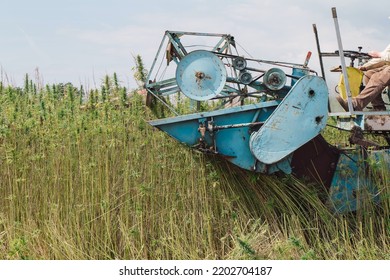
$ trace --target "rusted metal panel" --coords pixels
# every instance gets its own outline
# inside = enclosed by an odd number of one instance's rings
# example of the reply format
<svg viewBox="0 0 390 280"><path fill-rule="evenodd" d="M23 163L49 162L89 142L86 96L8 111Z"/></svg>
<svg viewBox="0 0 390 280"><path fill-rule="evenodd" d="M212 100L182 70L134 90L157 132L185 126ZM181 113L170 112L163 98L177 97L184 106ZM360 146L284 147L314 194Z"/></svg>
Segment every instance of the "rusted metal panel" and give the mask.
<svg viewBox="0 0 390 280"><path fill-rule="evenodd" d="M368 131L390 131L390 115L374 115L372 116L366 116L364 123L364 129Z"/></svg>
<svg viewBox="0 0 390 280"><path fill-rule="evenodd" d="M341 151L334 147L329 145L321 135L319 135L301 147L294 152L291 165L293 170L293 174L300 178L303 178L329 190Z"/></svg>

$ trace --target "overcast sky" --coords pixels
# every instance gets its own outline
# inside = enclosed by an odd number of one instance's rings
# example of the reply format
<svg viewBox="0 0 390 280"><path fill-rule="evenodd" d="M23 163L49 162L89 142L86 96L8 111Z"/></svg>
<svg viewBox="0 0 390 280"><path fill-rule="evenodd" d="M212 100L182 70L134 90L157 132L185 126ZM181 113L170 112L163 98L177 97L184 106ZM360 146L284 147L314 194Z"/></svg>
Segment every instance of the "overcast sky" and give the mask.
<svg viewBox="0 0 390 280"><path fill-rule="evenodd" d="M0 61L2 81L21 86L25 72L34 77L36 67L46 83L72 82L76 86L82 84L90 87L99 86L104 75L116 72L124 86L136 87L131 69L134 65L132 55L141 54L148 69L160 43L165 30L228 33L234 35L237 40L254 58L302 63L308 50L314 52L309 66L320 72L312 25L316 24L319 32L322 51L333 51L337 49L337 43L331 7L337 8L344 49L357 50L357 46L363 46L363 51L384 49L390 41L388 37L390 26L390 0L363 1L343 0L293 0L186 0L136 0L60 0L0 0L1 5L0 30Z"/></svg>

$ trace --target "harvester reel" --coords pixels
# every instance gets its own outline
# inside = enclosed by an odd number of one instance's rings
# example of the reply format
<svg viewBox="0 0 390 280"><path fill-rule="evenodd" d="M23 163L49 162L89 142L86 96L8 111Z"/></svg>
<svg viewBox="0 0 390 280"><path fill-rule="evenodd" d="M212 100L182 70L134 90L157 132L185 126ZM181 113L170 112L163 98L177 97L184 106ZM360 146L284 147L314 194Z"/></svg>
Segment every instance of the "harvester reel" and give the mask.
<svg viewBox="0 0 390 280"><path fill-rule="evenodd" d="M176 81L182 93L191 99L199 101L203 101L208 100L218 95L223 89L225 85L227 75L225 66L219 57L208 51L200 50L196 50L185 56L179 63L176 70Z"/></svg>

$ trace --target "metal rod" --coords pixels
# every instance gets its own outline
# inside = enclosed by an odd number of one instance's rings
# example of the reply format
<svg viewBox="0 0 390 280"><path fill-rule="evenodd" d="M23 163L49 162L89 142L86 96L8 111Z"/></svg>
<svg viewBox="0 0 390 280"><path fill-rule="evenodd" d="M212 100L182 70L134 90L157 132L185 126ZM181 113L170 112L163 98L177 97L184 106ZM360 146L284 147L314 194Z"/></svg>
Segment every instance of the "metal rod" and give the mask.
<svg viewBox="0 0 390 280"><path fill-rule="evenodd" d="M170 40L170 41L175 49L176 49L177 53L180 57L181 60L187 53L184 47L181 43L179 38L175 35L177 34L172 34L168 32L167 35Z"/></svg>
<svg viewBox="0 0 390 280"><path fill-rule="evenodd" d="M146 82L146 85L149 85L149 83L152 73L154 69L155 65L160 53L166 38L167 37L165 33L161 42L158 50L156 55L154 59L150 70L149 71Z"/></svg>
<svg viewBox="0 0 390 280"><path fill-rule="evenodd" d="M194 32L176 31L165 31L167 32L182 35L188 35L201 36L218 37L230 37L230 35L229 34L213 33L206 33Z"/></svg>
<svg viewBox="0 0 390 280"><path fill-rule="evenodd" d="M331 53L327 52L322 52L321 55L323 57L339 57L339 53L335 52Z"/></svg>
<svg viewBox="0 0 390 280"><path fill-rule="evenodd" d="M177 116L180 114L177 112L163 100L161 98L148 88L146 88L149 93L150 93L161 102L173 113Z"/></svg>
<svg viewBox="0 0 390 280"><path fill-rule="evenodd" d="M147 84L148 87L150 88L157 87L162 88L170 86L175 85L177 84L176 79L177 78L172 78L158 82L155 82Z"/></svg>
<svg viewBox="0 0 390 280"><path fill-rule="evenodd" d="M248 58L245 57L245 60L250 61L258 62L261 63L277 65L278 66L291 68L296 67L302 68L306 69L303 64L286 62L276 61L264 60L260 59ZM217 55L217 56L224 57L235 58L240 56L229 54L222 54L218 52L211 52L213 53ZM241 55L240 57L242 57Z"/></svg>
<svg viewBox="0 0 390 280"><path fill-rule="evenodd" d="M390 115L390 111L353 111L353 115L360 115L373 116L380 115L378 116ZM332 113L329 113L329 116L349 116L351 115L350 112L336 112Z"/></svg>
<svg viewBox="0 0 390 280"><path fill-rule="evenodd" d="M313 29L315 36L317 48L317 52L318 52L320 66L323 79L326 81L325 73L324 68L323 62L323 58L322 58L324 54L321 51L320 46L318 33L317 29L316 24L313 24ZM328 100L328 112L331 112L331 107L329 97Z"/></svg>
<svg viewBox="0 0 390 280"><path fill-rule="evenodd" d="M318 56L319 56L319 60L322 76L324 79L326 81L325 74L323 63L322 55L320 47L319 39L317 29L316 24L313 24L313 29L315 36L317 48Z"/></svg>
<svg viewBox="0 0 390 280"><path fill-rule="evenodd" d="M257 110L252 120L252 124L253 122L254 124L257 119L260 113L260 109L258 110Z"/></svg>
<svg viewBox="0 0 390 280"><path fill-rule="evenodd" d="M344 54L339 27L338 22L336 9L334 6L332 9L332 13L334 21L337 39L338 43L340 60L341 62L342 72L344 77L344 81L347 94L347 100L349 112L351 115L354 111L354 109L352 103L352 97L350 89L348 77L346 69L345 59Z"/></svg>
<svg viewBox="0 0 390 280"><path fill-rule="evenodd" d="M214 130L228 129L235 128L239 128L243 127L259 125L263 125L265 123L263 122L252 122L254 123L250 123L236 124L228 125L214 126L213 129Z"/></svg>
<svg viewBox="0 0 390 280"><path fill-rule="evenodd" d="M214 46L212 50L213 52L218 50L218 49L220 46L225 40L225 39L223 36L218 43Z"/></svg>
<svg viewBox="0 0 390 280"><path fill-rule="evenodd" d="M164 90L159 90L159 94L157 95L166 96L180 92L180 89L177 85L176 87L172 87Z"/></svg>

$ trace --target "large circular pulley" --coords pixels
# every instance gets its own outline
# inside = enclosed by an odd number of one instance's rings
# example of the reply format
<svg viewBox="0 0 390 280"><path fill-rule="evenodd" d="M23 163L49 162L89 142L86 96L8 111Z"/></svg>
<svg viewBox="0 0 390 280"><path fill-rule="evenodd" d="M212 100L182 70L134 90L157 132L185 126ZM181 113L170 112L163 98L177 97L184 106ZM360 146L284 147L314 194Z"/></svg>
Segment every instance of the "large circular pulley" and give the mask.
<svg viewBox="0 0 390 280"><path fill-rule="evenodd" d="M185 56L179 63L176 70L176 80L181 92L191 99L199 101L209 100L214 97L222 91L226 82L226 70L224 65L218 56L208 51L200 50L196 50Z"/></svg>

